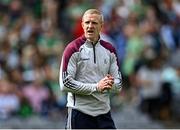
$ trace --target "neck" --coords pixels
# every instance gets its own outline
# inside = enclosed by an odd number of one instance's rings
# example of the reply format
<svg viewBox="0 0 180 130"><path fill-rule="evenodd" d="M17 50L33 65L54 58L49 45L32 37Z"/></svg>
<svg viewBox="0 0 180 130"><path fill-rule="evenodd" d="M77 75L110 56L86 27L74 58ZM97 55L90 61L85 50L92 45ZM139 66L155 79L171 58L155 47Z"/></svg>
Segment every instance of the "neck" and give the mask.
<svg viewBox="0 0 180 130"><path fill-rule="evenodd" d="M96 39L93 40L89 39L86 40L93 44L95 44L99 41L99 37L98 39L94 40Z"/></svg>
<svg viewBox="0 0 180 130"><path fill-rule="evenodd" d="M94 45L99 41L94 41L87 39L88 42Z"/></svg>

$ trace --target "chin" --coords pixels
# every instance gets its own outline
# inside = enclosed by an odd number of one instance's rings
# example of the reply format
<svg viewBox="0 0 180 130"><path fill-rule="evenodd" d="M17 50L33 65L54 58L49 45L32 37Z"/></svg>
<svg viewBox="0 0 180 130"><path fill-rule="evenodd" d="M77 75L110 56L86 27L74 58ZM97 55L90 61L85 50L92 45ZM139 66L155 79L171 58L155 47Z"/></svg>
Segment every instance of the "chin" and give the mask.
<svg viewBox="0 0 180 130"><path fill-rule="evenodd" d="M89 39L88 37L89 41L94 42L94 40L90 38Z"/></svg>
<svg viewBox="0 0 180 130"><path fill-rule="evenodd" d="M93 41L92 38L93 37L88 37L88 36L85 38L91 41Z"/></svg>

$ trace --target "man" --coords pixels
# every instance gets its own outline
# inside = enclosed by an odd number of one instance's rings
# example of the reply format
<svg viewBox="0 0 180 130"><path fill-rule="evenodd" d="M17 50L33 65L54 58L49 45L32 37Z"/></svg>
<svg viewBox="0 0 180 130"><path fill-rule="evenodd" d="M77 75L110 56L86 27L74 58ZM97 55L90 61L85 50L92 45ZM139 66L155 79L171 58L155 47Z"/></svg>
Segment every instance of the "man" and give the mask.
<svg viewBox="0 0 180 130"><path fill-rule="evenodd" d="M109 43L101 40L100 36L100 32L102 28L103 24L103 16L98 10L94 9L88 9L84 14L82 20L82 26L84 31L84 35L76 39L67 45L64 51L61 63L60 74L60 78L59 78L61 90L67 92L68 92L67 100L68 100L67 104L68 110L68 116L66 128L71 129L94 129L92 128L99 129L116 129L110 113L110 104L109 93L114 91L115 92L119 92L121 88L121 81L122 81L120 72L119 72L117 56L114 47Z"/></svg>

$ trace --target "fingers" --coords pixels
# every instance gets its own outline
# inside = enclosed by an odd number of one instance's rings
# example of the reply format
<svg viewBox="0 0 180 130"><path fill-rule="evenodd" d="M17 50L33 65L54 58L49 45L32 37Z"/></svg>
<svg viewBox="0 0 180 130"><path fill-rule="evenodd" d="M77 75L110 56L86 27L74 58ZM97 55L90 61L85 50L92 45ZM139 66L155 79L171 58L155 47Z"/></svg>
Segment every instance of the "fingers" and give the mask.
<svg viewBox="0 0 180 130"><path fill-rule="evenodd" d="M107 89L111 89L113 84L114 84L114 77L110 76L112 75L107 75L106 77L99 81L98 86L98 90L102 92L103 91Z"/></svg>
<svg viewBox="0 0 180 130"><path fill-rule="evenodd" d="M104 79L104 80L108 86L109 84L111 87L114 83L114 77L108 74Z"/></svg>
<svg viewBox="0 0 180 130"><path fill-rule="evenodd" d="M105 85L104 87L103 85L102 91L107 90L112 88L112 86L110 85Z"/></svg>
<svg viewBox="0 0 180 130"><path fill-rule="evenodd" d="M109 80L104 80L106 86L107 85L112 86L114 84L114 80L108 79Z"/></svg>

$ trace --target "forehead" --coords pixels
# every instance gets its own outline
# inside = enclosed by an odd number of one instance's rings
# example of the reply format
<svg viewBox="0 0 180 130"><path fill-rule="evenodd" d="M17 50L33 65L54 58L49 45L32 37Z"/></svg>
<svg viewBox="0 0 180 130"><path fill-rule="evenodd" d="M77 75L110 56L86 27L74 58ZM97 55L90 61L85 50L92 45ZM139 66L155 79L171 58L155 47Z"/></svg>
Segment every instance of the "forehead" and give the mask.
<svg viewBox="0 0 180 130"><path fill-rule="evenodd" d="M100 21L101 17L100 15L96 14L85 14L83 17L83 21L87 21L91 20L96 21Z"/></svg>

